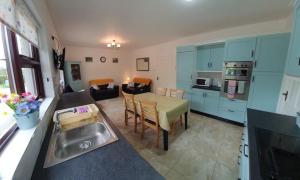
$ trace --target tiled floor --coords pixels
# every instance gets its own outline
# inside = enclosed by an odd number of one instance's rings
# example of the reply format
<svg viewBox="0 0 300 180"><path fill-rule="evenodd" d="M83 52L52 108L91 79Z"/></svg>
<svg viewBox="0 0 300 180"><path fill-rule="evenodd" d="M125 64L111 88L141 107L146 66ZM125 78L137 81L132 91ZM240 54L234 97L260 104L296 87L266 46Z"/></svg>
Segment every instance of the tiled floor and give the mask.
<svg viewBox="0 0 300 180"><path fill-rule="evenodd" d="M124 123L124 116L123 101L121 97L109 100L99 101L104 110L121 132L133 146L157 171L167 179L174 180L194 179L197 180L236 180L238 175L238 167L237 165L238 151L242 129L243 128L197 114L191 113L189 119L189 126L188 130L184 130L184 128L179 126L176 130L175 135L169 137L169 151L166 152L162 150L162 137L161 140L161 144L159 150L155 146L155 132L151 130L147 130L143 140L140 139L140 133L134 133L133 128L133 122L126 127ZM141 132L139 128L137 132Z"/></svg>

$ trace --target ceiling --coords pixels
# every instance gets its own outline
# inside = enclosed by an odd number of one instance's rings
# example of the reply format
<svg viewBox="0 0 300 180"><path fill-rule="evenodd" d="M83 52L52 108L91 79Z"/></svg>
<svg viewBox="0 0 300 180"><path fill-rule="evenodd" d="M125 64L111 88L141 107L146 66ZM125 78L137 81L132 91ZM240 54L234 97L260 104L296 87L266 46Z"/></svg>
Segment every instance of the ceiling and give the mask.
<svg viewBox="0 0 300 180"><path fill-rule="evenodd" d="M47 0L50 12L61 40L66 45L70 45L92 47L103 47L114 39L122 44L125 49L144 47L160 43L177 39L182 37L224 28L283 18L288 16L292 10L292 0L192 0L190 3L185 0Z"/></svg>

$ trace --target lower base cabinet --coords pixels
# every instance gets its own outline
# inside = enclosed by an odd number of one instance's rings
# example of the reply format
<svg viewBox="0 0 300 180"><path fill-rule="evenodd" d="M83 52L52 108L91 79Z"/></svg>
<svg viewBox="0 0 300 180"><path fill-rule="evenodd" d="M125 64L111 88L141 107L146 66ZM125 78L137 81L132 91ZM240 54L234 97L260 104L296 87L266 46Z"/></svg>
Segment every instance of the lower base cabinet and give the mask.
<svg viewBox="0 0 300 180"><path fill-rule="evenodd" d="M239 180L249 180L249 156L248 139L248 132L247 127L244 127L243 133L242 133L240 149L240 153L238 157L239 175Z"/></svg>
<svg viewBox="0 0 300 180"><path fill-rule="evenodd" d="M218 115L218 108L220 93L217 91L211 91L209 90L197 89L196 88L191 91L193 92L192 94L191 109L194 110L212 115Z"/></svg>
<svg viewBox="0 0 300 180"><path fill-rule="evenodd" d="M247 101L238 100L234 99L230 99L223 97L220 98L219 111L219 116L223 118L231 120L236 122L243 123L245 122L246 118Z"/></svg>

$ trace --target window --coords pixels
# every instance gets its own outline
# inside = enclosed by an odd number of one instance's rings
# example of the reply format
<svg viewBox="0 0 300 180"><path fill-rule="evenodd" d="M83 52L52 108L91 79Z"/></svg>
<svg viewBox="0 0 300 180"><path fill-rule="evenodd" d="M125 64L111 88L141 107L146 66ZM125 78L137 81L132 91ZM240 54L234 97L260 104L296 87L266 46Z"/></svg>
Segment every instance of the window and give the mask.
<svg viewBox="0 0 300 180"><path fill-rule="evenodd" d="M20 94L24 92L30 92L37 96L44 97L44 92L42 76L40 64L39 53L39 49L25 38L10 29L4 25L0 23L0 94L5 94L16 93ZM0 103L0 151L6 143L16 130L17 126L13 117L14 112L4 103Z"/></svg>

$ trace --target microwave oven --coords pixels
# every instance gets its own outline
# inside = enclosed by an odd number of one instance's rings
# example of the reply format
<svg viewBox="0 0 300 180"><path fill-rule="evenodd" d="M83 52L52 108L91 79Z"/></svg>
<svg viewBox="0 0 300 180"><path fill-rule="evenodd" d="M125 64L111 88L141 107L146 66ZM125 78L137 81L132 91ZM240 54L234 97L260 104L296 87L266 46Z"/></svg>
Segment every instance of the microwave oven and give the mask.
<svg viewBox="0 0 300 180"><path fill-rule="evenodd" d="M201 86L208 87L212 85L212 79L210 78L200 78L200 77L196 79L196 84L197 86Z"/></svg>

